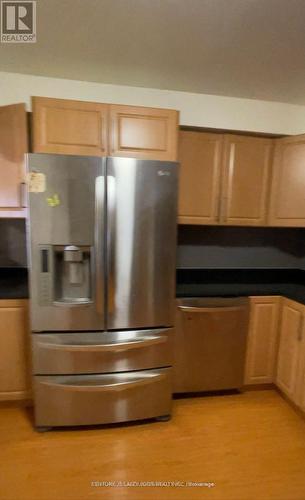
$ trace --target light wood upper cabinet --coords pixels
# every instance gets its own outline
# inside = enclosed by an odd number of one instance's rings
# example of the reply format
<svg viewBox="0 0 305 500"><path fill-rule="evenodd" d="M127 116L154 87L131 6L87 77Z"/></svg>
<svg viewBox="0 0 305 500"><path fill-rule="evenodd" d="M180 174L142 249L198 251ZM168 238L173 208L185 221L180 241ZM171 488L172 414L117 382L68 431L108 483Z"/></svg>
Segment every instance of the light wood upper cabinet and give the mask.
<svg viewBox="0 0 305 500"><path fill-rule="evenodd" d="M30 396L30 371L29 348L28 305L28 300L0 300L0 400L25 399Z"/></svg>
<svg viewBox="0 0 305 500"><path fill-rule="evenodd" d="M7 106L0 107L0 175L1 179L0 186L0 217L25 217L25 183L25 167L24 154L28 151L27 136L27 122L25 104L16 104Z"/></svg>
<svg viewBox="0 0 305 500"><path fill-rule="evenodd" d="M224 178L223 180L220 221L223 223L233 225L249 225L262 226L267 224L267 207L269 191L269 185L271 169L271 158L273 143L271 139L244 136L226 135L224 144L223 171Z"/></svg>
<svg viewBox="0 0 305 500"><path fill-rule="evenodd" d="M211 134L202 132L182 131L179 137L179 159L181 163L179 202L179 222L185 224L210 224L256 226L267 226L267 215L273 144L273 140L257 137L216 134Z"/></svg>
<svg viewBox="0 0 305 500"><path fill-rule="evenodd" d="M106 156L106 155L170 161L177 159L178 112L173 110L117 105L111 105L98 103L39 97L32 97L33 119L33 151L37 152L79 155Z"/></svg>
<svg viewBox="0 0 305 500"><path fill-rule="evenodd" d="M193 131L180 131L179 138L179 152L180 170L179 193L179 201L178 208L179 222L185 224L214 224L218 223L221 170L221 155L223 138L221 134L211 134Z"/></svg>
<svg viewBox="0 0 305 500"><path fill-rule="evenodd" d="M33 124L33 152L79 155L104 156L108 154L108 105L98 103L40 97L32 97Z"/></svg>
<svg viewBox="0 0 305 500"><path fill-rule="evenodd" d="M305 309L303 305L288 299L284 298L283 301L281 322L280 331L280 338L277 369L276 382L278 386L293 402L297 403L297 388L299 364L300 348L302 337L304 311Z"/></svg>
<svg viewBox="0 0 305 500"><path fill-rule="evenodd" d="M245 377L245 384L256 384L271 383L274 381L276 358L276 354L278 342L278 327L279 311L281 298L278 296L257 296L250 298L250 318L246 362Z"/></svg>
<svg viewBox="0 0 305 500"><path fill-rule="evenodd" d="M270 216L269 221L270 225L279 226L305 226L305 135L276 140L276 145L273 169L273 176L271 197Z"/></svg>
<svg viewBox="0 0 305 500"><path fill-rule="evenodd" d="M177 161L177 146L178 124L179 115L177 111L173 110L117 105L110 105L110 112L111 127L110 138L110 155L115 156L172 161Z"/></svg>

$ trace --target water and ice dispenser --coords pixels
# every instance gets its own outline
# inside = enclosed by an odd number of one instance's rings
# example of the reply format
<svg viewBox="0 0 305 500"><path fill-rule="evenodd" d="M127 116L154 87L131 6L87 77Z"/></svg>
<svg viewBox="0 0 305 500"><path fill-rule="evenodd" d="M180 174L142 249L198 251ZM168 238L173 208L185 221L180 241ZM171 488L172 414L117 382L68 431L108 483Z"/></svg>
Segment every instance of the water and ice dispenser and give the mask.
<svg viewBox="0 0 305 500"><path fill-rule="evenodd" d="M49 305L52 303L56 305L74 305L92 302L91 281L92 255L91 246L61 245L40 245L40 254L41 258L40 267L40 305Z"/></svg>

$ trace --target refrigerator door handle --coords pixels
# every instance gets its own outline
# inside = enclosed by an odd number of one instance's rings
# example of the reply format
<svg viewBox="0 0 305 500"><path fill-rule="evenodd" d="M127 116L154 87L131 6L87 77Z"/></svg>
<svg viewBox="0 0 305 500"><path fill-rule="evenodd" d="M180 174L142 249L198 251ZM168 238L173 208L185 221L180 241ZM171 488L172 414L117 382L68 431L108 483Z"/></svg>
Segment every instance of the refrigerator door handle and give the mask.
<svg viewBox="0 0 305 500"><path fill-rule="evenodd" d="M116 213L116 181L114 176L107 174L107 307L108 309L107 314L111 313L114 309L115 279L115 271L114 267L115 263L114 244L115 233Z"/></svg>
<svg viewBox="0 0 305 500"><path fill-rule="evenodd" d="M97 176L95 183L95 242L94 246L95 252L94 260L95 264L95 293L96 311L100 314L104 314L104 248L103 244L104 238L104 221L105 199L105 183L104 176Z"/></svg>

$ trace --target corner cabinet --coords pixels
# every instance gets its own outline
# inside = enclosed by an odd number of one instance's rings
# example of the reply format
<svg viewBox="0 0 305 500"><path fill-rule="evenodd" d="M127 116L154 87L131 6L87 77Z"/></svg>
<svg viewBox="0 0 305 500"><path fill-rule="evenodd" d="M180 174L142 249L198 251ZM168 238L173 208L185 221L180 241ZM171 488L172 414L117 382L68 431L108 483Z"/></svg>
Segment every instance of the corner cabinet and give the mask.
<svg viewBox="0 0 305 500"><path fill-rule="evenodd" d="M16 104L14 105L4 106L0 107L0 175L1 179L0 188L0 217L14 217L19 218L26 217L25 175L25 163L24 156L28 149L28 138L26 109L24 104Z"/></svg>
<svg viewBox="0 0 305 500"><path fill-rule="evenodd" d="M250 315L248 339L245 374L245 385L273 383L275 374L276 358L278 343L278 334L279 316L281 297L277 296L254 296L250 298Z"/></svg>
<svg viewBox="0 0 305 500"><path fill-rule="evenodd" d="M265 226L267 223L267 216L269 188L271 169L272 152L273 144L272 140L258 137L254 137L230 135L226 135L224 139L223 166L223 182L220 212L220 223L228 225L244 225Z"/></svg>
<svg viewBox="0 0 305 500"><path fill-rule="evenodd" d="M276 140L276 145L274 162L269 223L271 226L294 226L305 227L305 198L304 194L305 190L305 135L290 137Z"/></svg>
<svg viewBox="0 0 305 500"><path fill-rule="evenodd" d="M280 329L280 338L276 382L277 386L298 406L304 406L305 398L305 380L304 376L305 364L305 328L304 324L305 306L297 302L284 298L283 300L281 324Z"/></svg>
<svg viewBox="0 0 305 500"><path fill-rule="evenodd" d="M28 313L28 300L18 299L14 300L0 300L0 401L27 399L30 397L30 349L29 347L30 341Z"/></svg>
<svg viewBox="0 0 305 500"><path fill-rule="evenodd" d="M38 97L32 97L33 123L33 152L68 154L76 155L107 156L107 155L145 159L175 161L177 157L178 112L174 110L118 105L111 105L100 103Z"/></svg>

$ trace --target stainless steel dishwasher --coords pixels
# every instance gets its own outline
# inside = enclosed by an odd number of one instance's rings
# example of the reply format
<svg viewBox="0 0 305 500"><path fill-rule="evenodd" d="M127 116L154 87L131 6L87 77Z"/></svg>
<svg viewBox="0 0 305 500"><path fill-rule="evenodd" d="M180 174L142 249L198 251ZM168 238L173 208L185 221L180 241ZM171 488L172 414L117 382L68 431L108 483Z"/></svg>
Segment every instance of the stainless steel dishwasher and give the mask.
<svg viewBox="0 0 305 500"><path fill-rule="evenodd" d="M232 298L189 298L177 299L177 309L175 339L174 382L174 393L197 392L241 388L243 384L248 325L249 307L249 300L245 297L236 297Z"/></svg>

